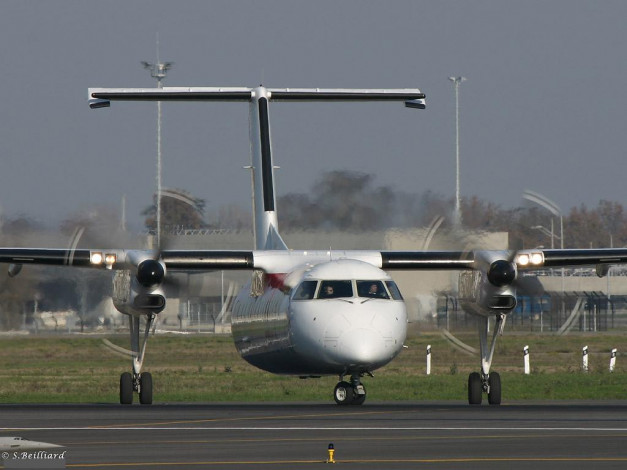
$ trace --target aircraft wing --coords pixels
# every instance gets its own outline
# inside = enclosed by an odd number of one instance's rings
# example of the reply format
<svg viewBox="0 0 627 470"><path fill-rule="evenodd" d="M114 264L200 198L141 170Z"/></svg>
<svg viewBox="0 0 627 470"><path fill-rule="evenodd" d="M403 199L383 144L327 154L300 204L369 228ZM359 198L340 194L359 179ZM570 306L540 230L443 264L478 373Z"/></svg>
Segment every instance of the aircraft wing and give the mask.
<svg viewBox="0 0 627 470"><path fill-rule="evenodd" d="M594 265L608 265L623 264L627 263L627 248L621 248L615 249L568 249L542 250L544 257L544 267L558 267Z"/></svg>
<svg viewBox="0 0 627 470"><path fill-rule="evenodd" d="M130 269L144 260L157 258L161 259L169 271L181 271L251 270L258 269L270 272L288 272L298 266L342 259L353 259L363 261L385 270L454 270L477 269L477 261L481 258L513 258L519 269L539 269L543 267L561 267L588 266L607 267L619 264L627 264L627 249L590 249L522 250L515 252L482 250L476 251L393 251L361 250L168 250L157 253L151 250L28 248L0 248L0 262L15 265L25 264L115 269ZM519 261L526 256L536 261L530 262Z"/></svg>
<svg viewBox="0 0 627 470"><path fill-rule="evenodd" d="M426 251L418 252L358 250L256 250L248 252L244 251L195 251L182 250L178 251L163 251L162 258L169 270L180 271L200 270L259 269L270 272L281 273L290 272L296 267L308 264L316 264L332 260L349 259L363 261L383 269L404 270L468 269L472 267L472 257L468 258L468 253L453 251L430 252Z"/></svg>
<svg viewBox="0 0 627 470"><path fill-rule="evenodd" d="M595 266L607 266L627 263L627 249L614 249L536 250L505 251L487 250L465 251L387 251L365 250L258 250L249 251L235 250L191 250L163 251L162 258L169 270L211 270L260 269L271 272L288 272L298 266L306 264L314 264L332 260L347 259L361 260L385 270L459 270L476 269L479 259L513 259L519 269L539 269L544 267ZM520 261L525 257L531 258L531 262Z"/></svg>
<svg viewBox="0 0 627 470"><path fill-rule="evenodd" d="M91 266L90 250L80 249L71 250L67 249L30 248L0 248L0 263L7 263L19 265L24 264L52 265L63 266L74 266L87 267Z"/></svg>
<svg viewBox="0 0 627 470"><path fill-rule="evenodd" d="M167 268L177 271L186 271L203 270L207 271L220 270L254 269L253 251L239 250L197 250L163 251L159 253L152 250L96 249L23 248L0 248L0 263L8 263L14 265L32 264L37 265L87 267L88 268L125 269L137 266L142 260L159 258L165 263Z"/></svg>
<svg viewBox="0 0 627 470"><path fill-rule="evenodd" d="M142 260L158 258L162 260L168 271L182 271L248 270L259 269L271 272L288 272L298 266L342 259L353 259L367 262L383 269L400 270L425 270L468 269L472 267L472 254L456 251L385 251L363 250L195 250L164 250L157 254L151 250L89 249L21 248L0 248L0 263L19 265L25 264L116 269L128 269L139 264Z"/></svg>

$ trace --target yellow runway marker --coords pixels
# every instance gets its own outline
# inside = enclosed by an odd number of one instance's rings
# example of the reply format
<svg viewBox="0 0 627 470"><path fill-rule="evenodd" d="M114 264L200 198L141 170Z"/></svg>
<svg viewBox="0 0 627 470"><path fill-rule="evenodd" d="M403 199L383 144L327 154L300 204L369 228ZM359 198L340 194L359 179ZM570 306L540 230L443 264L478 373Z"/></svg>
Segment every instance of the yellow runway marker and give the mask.
<svg viewBox="0 0 627 470"><path fill-rule="evenodd" d="M334 455L335 451L334 446L331 442L328 446L328 459L327 457L326 463L331 463L333 464L337 462L334 459Z"/></svg>

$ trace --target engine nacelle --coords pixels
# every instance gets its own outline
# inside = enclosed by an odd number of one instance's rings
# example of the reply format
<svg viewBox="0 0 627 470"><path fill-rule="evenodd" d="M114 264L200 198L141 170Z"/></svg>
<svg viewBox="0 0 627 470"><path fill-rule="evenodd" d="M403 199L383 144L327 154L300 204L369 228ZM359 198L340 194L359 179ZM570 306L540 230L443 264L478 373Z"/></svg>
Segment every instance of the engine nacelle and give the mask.
<svg viewBox="0 0 627 470"><path fill-rule="evenodd" d="M138 280L138 276L133 276L130 270L121 270L115 272L113 283L113 302L116 309L122 313L129 315L137 315L156 314L161 312L165 308L166 300L161 284L149 286L144 285Z"/></svg>
<svg viewBox="0 0 627 470"><path fill-rule="evenodd" d="M516 291L514 283L517 277L516 263L509 259L508 253L477 252L475 256L475 270L461 272L459 278L459 299L464 310L479 315L492 315L496 313L508 313L516 307Z"/></svg>

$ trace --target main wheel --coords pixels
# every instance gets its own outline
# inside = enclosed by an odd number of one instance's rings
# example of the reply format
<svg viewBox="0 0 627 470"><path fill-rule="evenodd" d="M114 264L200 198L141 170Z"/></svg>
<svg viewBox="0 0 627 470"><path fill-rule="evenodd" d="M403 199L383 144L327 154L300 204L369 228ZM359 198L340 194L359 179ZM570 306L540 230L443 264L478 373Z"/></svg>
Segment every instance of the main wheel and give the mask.
<svg viewBox="0 0 627 470"><path fill-rule="evenodd" d="M334 396L335 402L339 405L347 405L353 403L355 396L354 390L350 383L343 381L337 384L334 390Z"/></svg>
<svg viewBox="0 0 627 470"><path fill-rule="evenodd" d="M153 386L152 377L150 373L146 372L140 375L140 389L139 396L141 404L152 404L153 396Z"/></svg>
<svg viewBox="0 0 627 470"><path fill-rule="evenodd" d="M488 380L489 388L488 397L488 401L490 405L501 405L501 383L500 376L497 372L492 372L489 376Z"/></svg>
<svg viewBox="0 0 627 470"><path fill-rule="evenodd" d="M474 372L469 375L468 384L468 400L469 404L474 405L480 405L482 401L482 396L483 390L481 377L479 373Z"/></svg>
<svg viewBox="0 0 627 470"><path fill-rule="evenodd" d="M132 373L126 372L121 374L120 379L120 404L128 405L132 404L133 398L133 382Z"/></svg>

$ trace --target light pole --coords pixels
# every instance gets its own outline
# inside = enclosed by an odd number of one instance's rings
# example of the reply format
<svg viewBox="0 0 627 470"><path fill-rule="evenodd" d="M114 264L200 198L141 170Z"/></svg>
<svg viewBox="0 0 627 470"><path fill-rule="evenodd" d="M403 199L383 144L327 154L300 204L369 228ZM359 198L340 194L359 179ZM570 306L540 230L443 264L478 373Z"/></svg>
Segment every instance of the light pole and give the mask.
<svg viewBox="0 0 627 470"><path fill-rule="evenodd" d="M543 195L539 193L529 190L525 190L523 193L523 198L529 201L537 204L544 208L548 211L554 216L559 217L560 223L560 248L564 249L563 219L562 213L558 205Z"/></svg>
<svg viewBox="0 0 627 470"><path fill-rule="evenodd" d="M455 91L456 113L456 186L455 207L453 217L454 226L460 226L461 224L460 190L460 170L459 147L459 85L467 78L460 76L458 77L448 77L453 82Z"/></svg>
<svg viewBox="0 0 627 470"><path fill-rule="evenodd" d="M554 249L554 239L556 236L554 233L553 223L553 219L551 219L551 228L550 232L546 227L540 225L530 227L533 229L538 230L551 239L551 249ZM557 236L558 239L561 239L561 237Z"/></svg>
<svg viewBox="0 0 627 470"><path fill-rule="evenodd" d="M560 223L560 248L564 249L563 217L561 210L558 205L543 195L534 191L528 190L523 191L523 198L529 201L537 204L549 211L553 216L559 217ZM562 266L561 271L561 281L562 299L561 303L562 309L563 313L565 309L564 293L565 289L564 282L564 269ZM553 226L552 219L551 221Z"/></svg>
<svg viewBox="0 0 627 470"><path fill-rule="evenodd" d="M161 101L157 101L157 176L156 174L157 186L156 217L156 231L157 247L161 247L161 185L162 181L161 168L162 153L161 148L161 120L162 116L161 105ZM157 79L157 88L162 88L162 81L166 76L167 72L172 66L174 62L161 62L159 58L159 40L157 35L156 45L157 55L157 59L155 63L151 63L144 61L141 62L145 69L150 70L152 78Z"/></svg>

